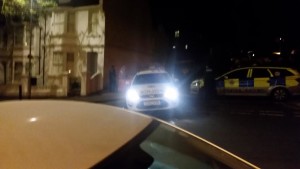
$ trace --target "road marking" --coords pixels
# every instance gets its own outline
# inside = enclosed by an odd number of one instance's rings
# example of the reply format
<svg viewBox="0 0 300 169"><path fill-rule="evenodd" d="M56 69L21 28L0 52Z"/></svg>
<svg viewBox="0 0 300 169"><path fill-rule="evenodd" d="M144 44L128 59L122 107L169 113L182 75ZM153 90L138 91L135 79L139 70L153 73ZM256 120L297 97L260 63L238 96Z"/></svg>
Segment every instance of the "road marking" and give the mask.
<svg viewBox="0 0 300 169"><path fill-rule="evenodd" d="M253 111L246 111L242 112L234 111L230 111L230 114L243 115L248 115L253 116L251 115L266 116L281 117L285 117L291 115L289 116L299 118L300 116L300 112L293 112L289 113L289 115L286 113L282 111L268 110L262 110L257 112Z"/></svg>

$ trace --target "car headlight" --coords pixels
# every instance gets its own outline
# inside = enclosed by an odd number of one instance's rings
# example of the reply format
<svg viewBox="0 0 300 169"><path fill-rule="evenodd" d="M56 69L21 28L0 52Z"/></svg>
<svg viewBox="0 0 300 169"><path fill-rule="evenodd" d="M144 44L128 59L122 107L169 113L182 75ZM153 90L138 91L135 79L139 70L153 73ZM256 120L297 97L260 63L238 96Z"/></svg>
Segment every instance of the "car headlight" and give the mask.
<svg viewBox="0 0 300 169"><path fill-rule="evenodd" d="M172 87L168 87L165 91L164 93L164 97L171 100L177 100L179 95L179 94L176 88Z"/></svg>
<svg viewBox="0 0 300 169"><path fill-rule="evenodd" d="M126 94L126 99L130 102L138 102L140 98L138 92L137 91L133 89L129 89Z"/></svg>

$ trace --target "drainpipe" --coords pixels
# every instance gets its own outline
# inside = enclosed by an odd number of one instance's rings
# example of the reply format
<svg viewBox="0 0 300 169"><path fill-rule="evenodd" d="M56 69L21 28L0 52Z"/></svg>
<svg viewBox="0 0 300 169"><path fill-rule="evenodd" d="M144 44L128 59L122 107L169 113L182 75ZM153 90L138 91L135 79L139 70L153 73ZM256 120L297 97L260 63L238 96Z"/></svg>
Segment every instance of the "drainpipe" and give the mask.
<svg viewBox="0 0 300 169"><path fill-rule="evenodd" d="M39 76L41 72L41 38L42 40L41 35L42 27L38 27L40 28L39 32L40 30L39 35L39 58L38 56L39 60L38 65L39 67L38 68Z"/></svg>
<svg viewBox="0 0 300 169"><path fill-rule="evenodd" d="M44 35L43 39L44 38L43 53L43 68L42 72L43 76L42 74L43 78L43 85L45 85L45 65L46 51L46 28L47 24L46 19L47 21L47 16L48 15L44 14Z"/></svg>
<svg viewBox="0 0 300 169"><path fill-rule="evenodd" d="M30 34L29 49L29 53L28 57L29 61L29 71L28 86L28 99L31 99L31 77L32 76L31 72L32 74L31 70L32 68L31 61L33 57L32 56L32 12L31 10L30 13ZM31 0L30 9L32 10L32 1L34 0Z"/></svg>

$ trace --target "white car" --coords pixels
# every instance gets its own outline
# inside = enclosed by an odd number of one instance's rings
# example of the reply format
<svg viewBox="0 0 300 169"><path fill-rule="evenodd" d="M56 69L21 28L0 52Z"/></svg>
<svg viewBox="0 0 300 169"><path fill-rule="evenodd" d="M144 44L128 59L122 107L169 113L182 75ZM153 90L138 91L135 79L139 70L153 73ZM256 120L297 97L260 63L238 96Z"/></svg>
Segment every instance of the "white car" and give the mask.
<svg viewBox="0 0 300 169"><path fill-rule="evenodd" d="M161 110L174 109L178 106L179 100L179 93L177 89L174 85L173 81L169 73L163 70L146 70L137 73L134 77L128 90L126 94L126 100L127 108L131 110L138 111Z"/></svg>
<svg viewBox="0 0 300 169"><path fill-rule="evenodd" d="M258 169L258 167L227 151L211 143L180 128L151 117L119 108L99 104L76 101L48 100L33 100L29 101L6 101L0 102L0 160L0 169L17 169L21 168L28 169L84 169L88 168L95 169L151 169L164 168L168 169L175 168L193 169L206 168L219 168Z"/></svg>

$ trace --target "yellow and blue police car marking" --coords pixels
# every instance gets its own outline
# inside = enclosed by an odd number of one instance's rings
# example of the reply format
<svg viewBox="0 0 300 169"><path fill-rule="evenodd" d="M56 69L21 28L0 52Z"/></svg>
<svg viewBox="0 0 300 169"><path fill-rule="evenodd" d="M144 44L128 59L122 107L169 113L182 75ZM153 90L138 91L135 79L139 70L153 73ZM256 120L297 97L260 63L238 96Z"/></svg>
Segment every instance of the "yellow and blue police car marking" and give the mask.
<svg viewBox="0 0 300 169"><path fill-rule="evenodd" d="M240 79L242 80L237 79L219 80L216 81L216 86L217 88L236 87L242 87L240 88L247 87L264 87L269 86L267 87L274 86L278 86L278 85L282 86L286 86L286 82L285 78L275 78L272 77L268 78L258 78Z"/></svg>
<svg viewBox="0 0 300 169"><path fill-rule="evenodd" d="M278 87L284 87L287 91L293 95L300 95L300 74L296 70L285 68L273 68L263 67L257 69L264 69L268 71L270 75L264 74L257 74L256 68L249 68L237 69L229 72L217 78L215 82L216 88L218 94L239 95L269 95L272 91ZM236 71L243 70L243 74L245 72L244 69L248 69L246 76L242 78L227 78L229 74L229 76ZM282 70L286 70L291 73L286 73ZM252 77L258 75L263 77Z"/></svg>
<svg viewBox="0 0 300 169"><path fill-rule="evenodd" d="M286 82L285 78L270 78L270 86L278 86L279 85L286 86Z"/></svg>
<svg viewBox="0 0 300 169"><path fill-rule="evenodd" d="M217 88L232 87L254 87L254 80L252 79L243 80L235 79L229 79L225 81L223 80L219 80L216 82L216 86Z"/></svg>

